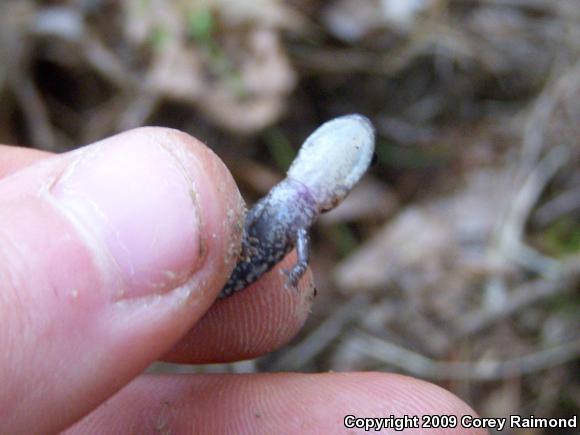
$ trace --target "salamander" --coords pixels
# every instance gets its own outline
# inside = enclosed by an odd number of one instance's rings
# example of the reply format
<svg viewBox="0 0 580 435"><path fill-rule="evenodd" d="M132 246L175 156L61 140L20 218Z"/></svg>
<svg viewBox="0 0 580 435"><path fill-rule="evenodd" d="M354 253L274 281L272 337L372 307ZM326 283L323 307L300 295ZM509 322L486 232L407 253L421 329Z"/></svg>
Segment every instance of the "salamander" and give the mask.
<svg viewBox="0 0 580 435"><path fill-rule="evenodd" d="M280 262L293 248L297 249L298 262L287 272L288 284L295 287L307 269L310 250L309 230L320 214L335 208L347 195L368 169L374 154L375 140L374 128L368 118L358 114L351 114L325 122L306 139L287 172L287 177L275 186L249 210L246 216L239 259L228 281L220 292L220 298L228 297L250 285Z"/></svg>

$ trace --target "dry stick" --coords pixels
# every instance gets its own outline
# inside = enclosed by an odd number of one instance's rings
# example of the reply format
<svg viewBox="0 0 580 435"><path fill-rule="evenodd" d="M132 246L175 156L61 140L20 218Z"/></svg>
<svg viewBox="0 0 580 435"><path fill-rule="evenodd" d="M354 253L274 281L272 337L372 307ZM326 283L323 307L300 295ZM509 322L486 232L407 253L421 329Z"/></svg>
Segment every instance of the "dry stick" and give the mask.
<svg viewBox="0 0 580 435"><path fill-rule="evenodd" d="M362 309L368 306L369 300L367 296L359 294L349 300L338 309L302 341L282 354L272 365L271 370L276 371L292 369L294 370L304 366L319 354L334 340L341 334L344 326L346 324L359 315Z"/></svg>
<svg viewBox="0 0 580 435"><path fill-rule="evenodd" d="M48 13L40 13L38 18L30 29L31 34L38 37L43 37L47 35L71 44L76 44L79 48L76 54L82 57L86 63L112 84L124 92L141 97L145 94L140 82L120 58L102 42L101 38L87 27L81 17L72 8L68 11L60 12L60 22L68 22L69 26L54 26L55 15ZM137 104L133 103L136 97L132 97L130 102L125 104L130 109L124 109L121 115L94 117L86 121L87 125L84 129L82 139L95 140L93 131L98 131L97 138L114 131L126 129L123 122L129 123L129 116L123 116L130 110L135 111ZM141 104L139 114L145 112L151 105ZM118 103L114 102L104 110L114 110ZM96 126L100 122L104 122L109 125ZM138 103L144 103L140 97ZM67 32L62 29L68 29L73 31ZM134 119L139 115L132 114ZM135 126L135 121L129 127ZM146 114L140 117L145 118Z"/></svg>
<svg viewBox="0 0 580 435"><path fill-rule="evenodd" d="M531 212L540 197L546 186L556 173L560 169L566 164L570 153L566 147L556 147L549 152L531 171L513 200L511 208L505 223L504 237L514 240L521 240L523 236L526 223Z"/></svg>
<svg viewBox="0 0 580 435"><path fill-rule="evenodd" d="M548 182L565 163L569 153L562 147L558 147L551 152L531 170L515 195L506 216L493 240L490 253L491 263L499 267L501 263L510 260L514 261L518 264L543 276L549 277L558 273L559 269L559 262L543 255L524 243L523 238L525 224L530 213ZM482 310L493 313L502 306L509 297L502 275L496 275L489 278L484 290L485 302ZM492 305L488 302L497 302Z"/></svg>
<svg viewBox="0 0 580 435"><path fill-rule="evenodd" d="M41 96L36 87L29 71L30 57L30 51L28 45L29 41L24 35L20 33L20 29L4 29L3 35L8 41L8 49L11 55L6 58L5 67L7 71L7 81L11 88L22 109L22 112L26 120L27 128L32 139L34 145L39 148L51 151L55 149L56 143L55 134L48 113Z"/></svg>
<svg viewBox="0 0 580 435"><path fill-rule="evenodd" d="M294 50L291 54L301 68L307 71L318 73L342 74L347 73L362 72L392 76L404 69L415 59L433 50L435 43L446 48L451 53L458 57L471 57L472 51L466 35L451 28L436 27L432 28L422 28L404 43L390 50L384 55L355 48L349 49L308 49Z"/></svg>
<svg viewBox="0 0 580 435"><path fill-rule="evenodd" d="M138 91L141 87L139 81L129 69L125 67L124 62L102 42L98 36L87 31L80 43L82 54L90 65L104 77L105 77L121 89L133 89Z"/></svg>
<svg viewBox="0 0 580 435"><path fill-rule="evenodd" d="M86 60L96 70L123 91L123 106L119 107L120 113L115 122L111 127L113 131L121 131L143 125L158 105L159 96L150 92L117 55L106 46L97 35L86 31L81 43Z"/></svg>
<svg viewBox="0 0 580 435"><path fill-rule="evenodd" d="M545 129L548 124L550 117L556 108L560 99L567 95L571 95L580 88L580 61L578 61L563 74L558 66L554 68L553 75L557 74L557 78L551 80L550 84L546 86L534 105L531 113L527 120L524 130L523 144L522 151L523 155L520 173L527 174L530 168L534 166L539 159L545 144L544 139Z"/></svg>
<svg viewBox="0 0 580 435"><path fill-rule="evenodd" d="M31 35L42 38L48 36L72 44L76 44L79 49L74 55L83 57L90 66L104 77L121 89L131 88L138 89L140 84L137 79L116 54L107 47L98 35L94 33L86 26L82 16L76 12L76 8L63 8L58 12L50 11L50 8L40 9L37 18L28 29Z"/></svg>
<svg viewBox="0 0 580 435"><path fill-rule="evenodd" d="M580 282L580 256L578 256L562 262L559 274L549 279L541 279L521 285L511 292L508 298L503 305L492 311L487 310L482 308L464 315L457 320L454 324L454 328L453 338L456 340L473 335L491 326L497 322L515 313L532 304L553 296L560 293L570 292L576 288Z"/></svg>
<svg viewBox="0 0 580 435"><path fill-rule="evenodd" d="M15 95L18 100L27 123L27 127L35 147L49 151L54 151L56 148L56 135L49 119L48 111L44 102L26 68L22 68L17 72L11 73L9 77L10 84Z"/></svg>
<svg viewBox="0 0 580 435"><path fill-rule="evenodd" d="M533 220L534 223L543 227L568 214L580 209L580 186L562 193L538 207L534 213Z"/></svg>
<svg viewBox="0 0 580 435"><path fill-rule="evenodd" d="M523 243L523 237L525 225L532 210L549 181L566 162L569 154L567 149L563 147L557 147L548 153L529 174L514 198L511 207L499 233L498 247L500 258L510 258L531 270L547 276L555 272L558 265L557 261L542 255Z"/></svg>
<svg viewBox="0 0 580 435"><path fill-rule="evenodd" d="M548 278L559 273L559 262L543 255L524 243L523 238L525 225L533 208L546 186L559 169L566 164L569 153L568 149L562 146L552 149L540 162L536 163L544 146L544 131L551 115L555 109L560 98L580 86L580 80L571 73L580 73L580 61L562 77L552 81L552 85L546 87L535 105L526 125L522 148L523 158L516 176L516 183L521 183L521 187L517 193L495 240L495 246L491 253L494 262L502 262L510 259L527 268ZM497 301L497 295L492 293L502 289L501 296L509 302L511 298L505 290L505 285L501 277L497 276L491 278L486 288L487 294L491 294ZM481 313L490 312L489 316L503 308L494 306L492 310L485 306Z"/></svg>
<svg viewBox="0 0 580 435"><path fill-rule="evenodd" d="M527 355L505 360L491 360L475 362L443 362L434 360L418 353L359 331L352 339L356 348L361 355L398 368L405 372L416 376L433 379L452 379L490 381L529 374L562 364L575 359L580 355L580 339Z"/></svg>
<svg viewBox="0 0 580 435"><path fill-rule="evenodd" d="M118 118L117 129L122 131L137 127L145 124L147 120L153 113L160 103L161 97L159 94L150 92L141 92L141 93L133 96L127 99L124 110Z"/></svg>
<svg viewBox="0 0 580 435"><path fill-rule="evenodd" d="M542 10L546 13L562 13L561 9L565 10L570 9L560 5L561 1L547 0L452 0L452 3L484 4L508 7L525 9ZM569 3L571 8L573 2L577 0L570 0Z"/></svg>

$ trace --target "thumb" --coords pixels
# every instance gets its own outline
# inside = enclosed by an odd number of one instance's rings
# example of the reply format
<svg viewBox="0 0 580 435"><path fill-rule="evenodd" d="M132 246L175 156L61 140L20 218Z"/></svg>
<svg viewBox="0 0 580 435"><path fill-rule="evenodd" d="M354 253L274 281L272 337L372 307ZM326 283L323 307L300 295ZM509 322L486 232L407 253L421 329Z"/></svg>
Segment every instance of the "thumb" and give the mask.
<svg viewBox="0 0 580 435"><path fill-rule="evenodd" d="M62 429L88 412L138 374L153 360L167 351L203 314L212 302L227 278L235 260L235 246L239 246L239 234L234 230L243 209L239 194L228 171L214 154L198 141L178 131L159 128L140 128L69 153L47 158L0 181L0 400L0 431L4 433L28 432L45 433Z"/></svg>

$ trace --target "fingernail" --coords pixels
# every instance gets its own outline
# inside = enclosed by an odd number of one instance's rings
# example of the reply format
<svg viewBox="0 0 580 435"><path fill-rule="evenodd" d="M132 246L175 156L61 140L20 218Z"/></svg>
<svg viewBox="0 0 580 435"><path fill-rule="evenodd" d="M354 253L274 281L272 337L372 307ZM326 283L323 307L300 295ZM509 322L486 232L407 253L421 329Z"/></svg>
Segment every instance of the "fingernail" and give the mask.
<svg viewBox="0 0 580 435"><path fill-rule="evenodd" d="M52 194L85 234L97 255L106 257L102 264L118 269L123 284L115 298L122 299L164 293L183 283L192 273L201 260L200 219L196 198L195 184L176 156L141 130L135 130L108 139L74 152L76 156L52 189Z"/></svg>

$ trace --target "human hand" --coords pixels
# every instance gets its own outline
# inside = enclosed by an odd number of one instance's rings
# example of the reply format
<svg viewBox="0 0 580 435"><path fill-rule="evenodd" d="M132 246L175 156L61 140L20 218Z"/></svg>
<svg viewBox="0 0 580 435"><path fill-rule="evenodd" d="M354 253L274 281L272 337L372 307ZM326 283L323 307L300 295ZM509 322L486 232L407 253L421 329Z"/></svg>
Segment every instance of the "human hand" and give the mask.
<svg viewBox="0 0 580 435"><path fill-rule="evenodd" d="M140 128L63 155L12 147L0 147L0 433L50 433L69 429L67 433L146 433L155 431L179 433L353 433L342 425L346 414L369 417L435 414L474 414L470 408L453 395L429 383L402 376L378 373L215 375L142 375L143 370L156 359L193 363L222 362L255 357L284 345L301 327L309 311L312 298L312 275L307 273L296 292L282 291L284 275L273 271L256 283L253 291L245 291L212 305L234 264L243 207L237 188L225 166L202 144L181 132L159 128Z"/></svg>

